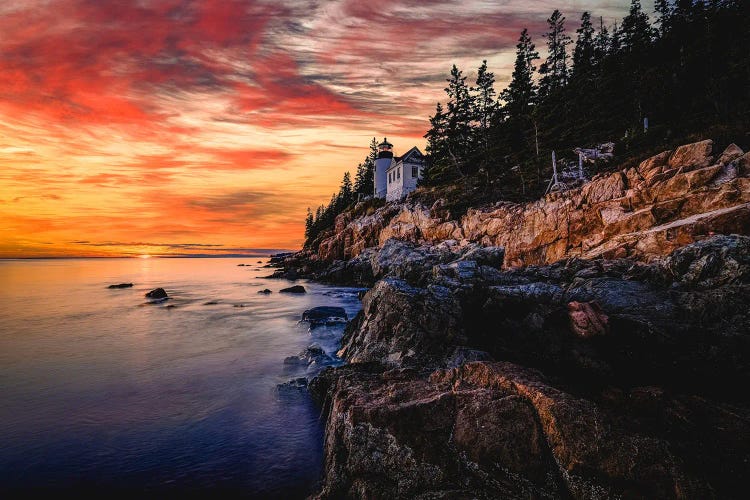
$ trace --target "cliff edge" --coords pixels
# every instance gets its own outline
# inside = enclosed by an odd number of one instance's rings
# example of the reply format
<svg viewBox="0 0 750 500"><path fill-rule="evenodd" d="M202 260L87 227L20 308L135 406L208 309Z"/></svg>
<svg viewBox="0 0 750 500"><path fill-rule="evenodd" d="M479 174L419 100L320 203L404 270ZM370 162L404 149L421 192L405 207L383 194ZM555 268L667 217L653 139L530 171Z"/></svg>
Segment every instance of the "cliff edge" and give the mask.
<svg viewBox="0 0 750 500"><path fill-rule="evenodd" d="M285 257L276 277L310 276L319 279L372 286L363 298L363 311L348 325L339 354L349 364L325 370L309 385L326 418L325 473L320 498L743 498L750 467L750 265L750 157L733 145L716 157L710 140L651 157L637 167L596 178L580 188L523 205L502 203L452 218L440 202L428 208L413 203L391 204L356 219L345 212L317 249Z"/></svg>

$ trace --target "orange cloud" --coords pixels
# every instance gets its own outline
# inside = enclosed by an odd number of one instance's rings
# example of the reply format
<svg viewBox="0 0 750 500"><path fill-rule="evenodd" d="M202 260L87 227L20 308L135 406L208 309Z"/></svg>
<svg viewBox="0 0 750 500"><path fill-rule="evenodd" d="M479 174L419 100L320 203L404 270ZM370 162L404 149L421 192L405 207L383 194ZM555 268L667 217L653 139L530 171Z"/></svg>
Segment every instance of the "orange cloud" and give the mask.
<svg viewBox="0 0 750 500"><path fill-rule="evenodd" d="M524 26L541 35L546 17L554 7L550 2L477 2L397 0L309 2L294 0L151 0L143 3L112 0L19 0L0 4L0 257L132 254L142 247L163 253L218 252L263 248L297 248L302 242L305 209L327 202L345 170L353 170L366 154L371 137L387 135L401 151L424 143L423 136L436 101L444 99L442 88L451 63L469 71L487 57L501 84L509 77L516 37ZM601 0L575 4L605 15L622 13Z"/></svg>

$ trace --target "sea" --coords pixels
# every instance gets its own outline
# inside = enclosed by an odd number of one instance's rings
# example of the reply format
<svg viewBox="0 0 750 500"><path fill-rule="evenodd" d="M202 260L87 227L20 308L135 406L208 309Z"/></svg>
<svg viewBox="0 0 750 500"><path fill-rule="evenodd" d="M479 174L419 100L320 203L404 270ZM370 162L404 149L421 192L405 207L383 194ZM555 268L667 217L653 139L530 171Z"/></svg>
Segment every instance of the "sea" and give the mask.
<svg viewBox="0 0 750 500"><path fill-rule="evenodd" d="M323 458L323 429L320 412L305 389L285 382L302 377L312 377L320 366L284 362L315 343L334 359L344 328L341 323L314 328L300 321L303 311L318 306L342 306L351 319L360 308L357 289L333 287L310 282L263 279L274 270L264 267L268 258L101 258L91 259L0 260L0 494L40 491L65 491L100 494L130 492L136 494L206 493L249 498L305 498L320 484ZM170 300L153 303L143 295L157 287L165 288ZM278 293L281 288L303 284L306 294ZM110 289L109 284L134 283L132 288ZM268 287L272 294L257 293Z"/></svg>

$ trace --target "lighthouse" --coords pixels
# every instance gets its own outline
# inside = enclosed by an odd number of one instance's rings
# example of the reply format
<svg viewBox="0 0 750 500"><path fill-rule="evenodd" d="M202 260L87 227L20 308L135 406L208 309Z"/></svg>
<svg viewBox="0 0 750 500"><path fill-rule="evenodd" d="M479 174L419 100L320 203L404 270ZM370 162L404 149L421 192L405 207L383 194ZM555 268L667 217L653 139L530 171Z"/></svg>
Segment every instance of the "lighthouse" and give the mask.
<svg viewBox="0 0 750 500"><path fill-rule="evenodd" d="M386 198L388 185L387 184L387 172L391 165L393 160L393 145L388 142L386 137L378 146L378 153L375 162L375 170L374 181L375 197L380 198Z"/></svg>

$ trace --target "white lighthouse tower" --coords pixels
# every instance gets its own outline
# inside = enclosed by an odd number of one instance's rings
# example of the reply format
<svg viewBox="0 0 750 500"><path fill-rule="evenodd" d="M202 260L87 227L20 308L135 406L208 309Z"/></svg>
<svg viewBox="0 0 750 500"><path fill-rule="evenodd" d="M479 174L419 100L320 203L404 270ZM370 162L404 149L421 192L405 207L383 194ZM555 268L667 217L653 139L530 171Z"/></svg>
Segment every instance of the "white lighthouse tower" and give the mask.
<svg viewBox="0 0 750 500"><path fill-rule="evenodd" d="M388 142L386 137L378 146L378 153L377 158L375 161L375 172L374 181L375 197L380 198L386 198L387 192L387 171L391 165L393 160L393 145Z"/></svg>

